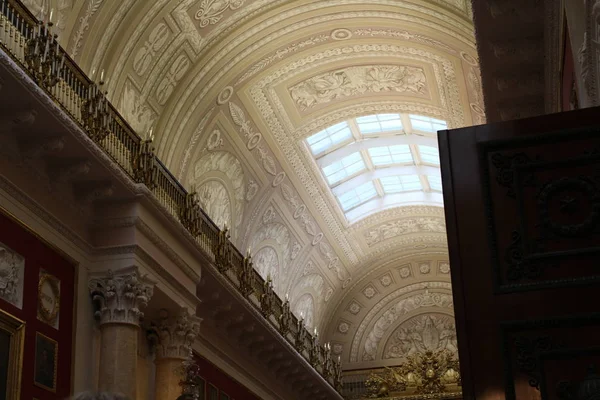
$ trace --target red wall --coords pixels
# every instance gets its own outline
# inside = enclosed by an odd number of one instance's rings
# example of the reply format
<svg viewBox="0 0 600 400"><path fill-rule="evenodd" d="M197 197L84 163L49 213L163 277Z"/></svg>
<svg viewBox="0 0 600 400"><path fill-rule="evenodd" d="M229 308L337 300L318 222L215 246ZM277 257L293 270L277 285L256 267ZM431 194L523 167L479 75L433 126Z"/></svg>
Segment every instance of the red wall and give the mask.
<svg viewBox="0 0 600 400"><path fill-rule="evenodd" d="M220 400L224 399L221 394L226 394L232 400L260 400L260 398L253 394L246 388L206 359L196 354L194 356L196 362L200 368L200 375L206 380L205 389L205 395L204 399L209 399L208 395L209 391L209 384L215 386L219 391L218 399Z"/></svg>
<svg viewBox="0 0 600 400"><path fill-rule="evenodd" d="M41 400L63 399L71 394L71 374L73 318L74 266L67 261L32 234L8 217L0 212L0 241L25 258L24 287L24 296L22 310L0 299L0 308L26 322L22 377L22 400L28 400L34 398ZM58 348L56 394L34 385L34 363L36 331L58 342ZM59 330L37 319L37 292L40 268L60 279Z"/></svg>

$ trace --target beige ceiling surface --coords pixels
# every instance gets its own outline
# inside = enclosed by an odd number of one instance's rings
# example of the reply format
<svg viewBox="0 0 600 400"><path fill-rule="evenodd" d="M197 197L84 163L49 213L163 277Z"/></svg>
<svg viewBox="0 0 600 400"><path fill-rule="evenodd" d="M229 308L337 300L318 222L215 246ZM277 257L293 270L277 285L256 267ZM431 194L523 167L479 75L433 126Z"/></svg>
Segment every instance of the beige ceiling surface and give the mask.
<svg viewBox="0 0 600 400"><path fill-rule="evenodd" d="M195 188L206 211L220 225L231 226L234 243L241 249L251 248L256 267L264 276L271 274L280 297L289 294L294 312L305 315L309 325L318 327L332 343L334 352L361 366L392 362L399 353L415 347L403 332L434 331L446 338L452 314L443 211L441 207L413 204L373 213L353 224L348 223L303 140L326 127L355 117L380 113L412 113L443 119L451 128L485 122L469 1L463 0L136 0L53 0L61 42L89 75L104 69L110 98L141 136L154 138L159 156L187 188ZM37 15L45 13L42 0L25 1ZM452 347L452 338L428 344Z"/></svg>

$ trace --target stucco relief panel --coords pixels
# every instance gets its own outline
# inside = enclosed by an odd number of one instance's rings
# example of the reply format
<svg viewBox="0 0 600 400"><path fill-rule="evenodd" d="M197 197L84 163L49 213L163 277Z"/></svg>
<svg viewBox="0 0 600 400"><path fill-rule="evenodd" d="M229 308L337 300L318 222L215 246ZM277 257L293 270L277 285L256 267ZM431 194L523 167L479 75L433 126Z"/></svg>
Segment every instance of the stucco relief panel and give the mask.
<svg viewBox="0 0 600 400"><path fill-rule="evenodd" d="M25 258L1 242L0 245L0 298L20 309L22 308L23 296L23 290L25 263Z"/></svg>
<svg viewBox="0 0 600 400"><path fill-rule="evenodd" d="M146 103L141 94L130 80L128 78L124 85L119 108L126 120L139 135L144 138L148 138L157 118L157 113Z"/></svg>
<svg viewBox="0 0 600 400"><path fill-rule="evenodd" d="M349 67L328 72L312 77L295 85L288 89L291 97L299 109L303 111L338 100L371 94L385 95L387 93L399 93L429 98L425 72L423 68L419 67L400 65L371 65L363 66Z"/></svg>
<svg viewBox="0 0 600 400"><path fill-rule="evenodd" d="M441 218L408 218L385 223L375 228L365 231L363 235L368 246L373 246L382 242L402 235L426 232L429 233L446 233L445 221Z"/></svg>
<svg viewBox="0 0 600 400"><path fill-rule="evenodd" d="M447 315L430 313L432 314L423 314L412 318L402 323L399 327L394 330L384 347L382 357L383 359L400 358L404 358L413 354L428 351L448 350L456 354L457 352L457 344L456 331L454 317Z"/></svg>
<svg viewBox="0 0 600 400"><path fill-rule="evenodd" d="M215 151L205 155L195 163L194 173L191 184L196 185L196 189L201 206L219 227L228 226L233 228L232 237L237 237L243 216L245 196L245 188L244 171L241 163L231 152L221 151ZM227 188L228 184L231 188L231 194Z"/></svg>
<svg viewBox="0 0 600 400"><path fill-rule="evenodd" d="M452 295L447 293L437 293L427 289L422 293L416 294L406 298L402 299L394 304L381 315L375 323L366 337L363 349L362 358L363 361L372 361L376 359L378 347L381 340L385 335L389 328L408 314L423 308L436 308L445 309L452 313L453 307Z"/></svg>
<svg viewBox="0 0 600 400"><path fill-rule="evenodd" d="M304 323L307 328L313 328L315 325L315 306L313 297L309 294L305 294L300 297L296 303L293 308L293 313L298 317L304 317Z"/></svg>

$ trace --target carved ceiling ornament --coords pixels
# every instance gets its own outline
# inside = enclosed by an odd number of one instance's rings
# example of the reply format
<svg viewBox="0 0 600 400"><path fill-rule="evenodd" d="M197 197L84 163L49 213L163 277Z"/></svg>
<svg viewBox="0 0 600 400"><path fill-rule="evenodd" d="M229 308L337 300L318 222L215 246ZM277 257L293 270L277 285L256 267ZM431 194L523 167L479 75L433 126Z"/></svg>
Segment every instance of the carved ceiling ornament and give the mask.
<svg viewBox="0 0 600 400"><path fill-rule="evenodd" d="M144 138L148 138L148 134L153 126L154 126L157 119L157 113L146 103L146 99L141 96L141 95L134 86L132 82L128 79L125 83L122 94L119 108L125 119L138 134Z"/></svg>
<svg viewBox="0 0 600 400"><path fill-rule="evenodd" d="M455 321L453 316L442 314L432 314L421 314L406 321L399 325L390 336L387 342L384 346L382 354L382 359L401 358L405 358L416 353L422 353L426 351L434 351L447 350L454 354L458 354Z"/></svg>
<svg viewBox="0 0 600 400"><path fill-rule="evenodd" d="M321 175L314 171L317 167L305 148L290 141L290 137L299 140L298 130L290 131L291 122L274 88L303 70L303 69L314 68L336 61L347 60L357 57L362 57L368 54L374 57L385 55L401 59L427 60L435 62L432 65L437 80L440 87L448 87L444 92L450 96L451 101L442 100L442 104L447 104L452 110L448 111L453 118L464 123L453 64L449 60L422 50L410 50L402 46L384 45L379 46L363 45L356 45L349 47L338 47L322 53L313 54L281 67L275 74L265 77L250 88L251 97L262 113L263 119L268 120L271 131L287 159L286 163L292 168L300 179L302 186L307 189L307 194L315 203L317 209L337 241L337 245L343 250L342 265L348 262L355 266L360 262L355 250L350 244L344 232L344 217L339 215L341 212L335 203L322 194L329 192L323 188L324 184L317 179ZM335 115L329 114L332 119L340 119L337 111ZM364 115L354 107L354 115ZM443 73L447 78L442 78Z"/></svg>
<svg viewBox="0 0 600 400"><path fill-rule="evenodd" d="M376 360L379 343L385 335L387 330L406 315L422 308L438 308L443 309L452 314L453 312L453 301L451 293L441 293L432 291L425 289L422 293L414 294L409 297L402 299L389 308L380 316L371 329L366 338L361 359L364 361L372 361Z"/></svg>
<svg viewBox="0 0 600 400"><path fill-rule="evenodd" d="M373 65L367 66L349 67L328 72L315 76L295 85L288 89L293 100L302 111L343 98L359 96L371 93L382 94L388 92L428 96L426 77L423 68L403 65Z"/></svg>
<svg viewBox="0 0 600 400"><path fill-rule="evenodd" d="M388 222L378 227L364 232L364 235L366 242L369 246L373 246L386 240L402 235L426 232L446 233L445 222L443 218L409 218Z"/></svg>
<svg viewBox="0 0 600 400"><path fill-rule="evenodd" d="M386 296L370 309L358 326L353 337L349 356L350 362L359 362L358 356L360 345L364 338L365 344L362 349L365 350L367 340L374 328L374 320L376 316L380 314L383 309L388 307L393 304L396 311L389 314L392 318L395 315L402 314L402 311L412 308L413 310L419 308L423 303L422 301L417 305L414 300L408 301L404 301L416 295L423 295L426 289L430 292L437 294L442 290L447 291L448 300L452 301L450 293L451 289L451 282L422 282L405 286L393 292ZM377 339L377 335L373 334L371 337L369 348L374 347L373 351L375 353L378 341L382 338ZM387 324L384 319L380 324L379 330ZM372 330L366 333L367 328L373 324ZM452 304L450 308L446 307L449 312L452 312ZM413 294L410 292L418 292Z"/></svg>
<svg viewBox="0 0 600 400"><path fill-rule="evenodd" d="M294 315L298 318L303 317L305 326L310 330L316 326L315 321L315 306L313 297L309 294L303 294L297 301L293 308Z"/></svg>
<svg viewBox="0 0 600 400"><path fill-rule="evenodd" d="M212 115L213 109L210 109L202 118L196 129L193 134L189 144L186 148L180 166L178 175L179 179L183 179L185 177L187 170L187 165L195 148L197 143L202 136L202 135L211 115Z"/></svg>

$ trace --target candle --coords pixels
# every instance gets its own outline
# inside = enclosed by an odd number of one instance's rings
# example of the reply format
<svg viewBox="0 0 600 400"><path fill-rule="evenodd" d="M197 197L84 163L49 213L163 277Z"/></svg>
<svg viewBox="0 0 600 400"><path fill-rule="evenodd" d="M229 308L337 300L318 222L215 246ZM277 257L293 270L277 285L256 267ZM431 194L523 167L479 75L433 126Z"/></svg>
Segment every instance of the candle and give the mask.
<svg viewBox="0 0 600 400"><path fill-rule="evenodd" d="M289 301L289 295L290 294L286 293L285 298L286 302Z"/></svg>
<svg viewBox="0 0 600 400"><path fill-rule="evenodd" d="M54 10L53 8L50 10L48 22L51 23L52 23Z"/></svg>
<svg viewBox="0 0 600 400"><path fill-rule="evenodd" d="M101 85L104 81L104 69L101 70L100 79L100 80Z"/></svg>

